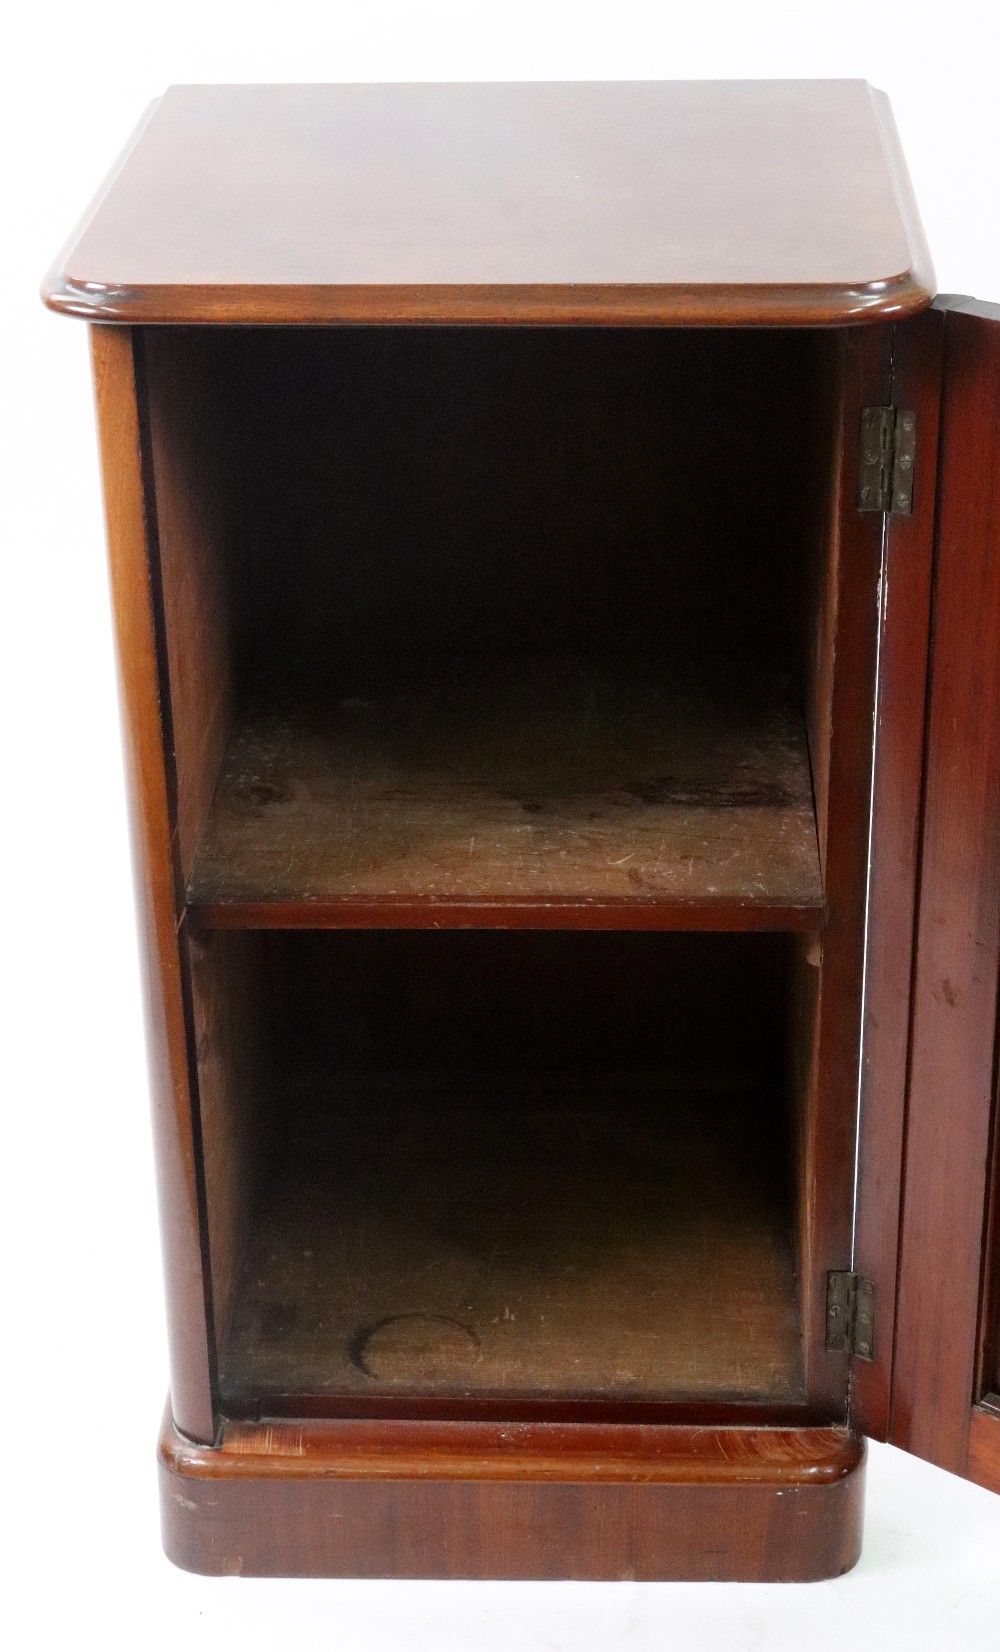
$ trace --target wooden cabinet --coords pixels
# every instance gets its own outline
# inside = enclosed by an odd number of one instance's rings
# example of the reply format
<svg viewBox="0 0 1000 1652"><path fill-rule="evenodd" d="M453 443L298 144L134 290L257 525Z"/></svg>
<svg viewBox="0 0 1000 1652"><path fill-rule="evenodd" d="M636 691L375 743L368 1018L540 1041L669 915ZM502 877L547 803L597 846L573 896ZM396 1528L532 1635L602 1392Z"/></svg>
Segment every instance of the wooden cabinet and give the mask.
<svg viewBox="0 0 1000 1652"><path fill-rule="evenodd" d="M996 418L1000 331L986 306L938 300L886 100L859 82L173 89L156 105L44 291L50 307L90 320L141 913L170 1326L171 1400L160 1446L165 1546L180 1564L217 1572L366 1575L809 1578L842 1572L858 1555L866 1432L1000 1486L999 1262L991 1154L1000 919L1000 577Z"/></svg>

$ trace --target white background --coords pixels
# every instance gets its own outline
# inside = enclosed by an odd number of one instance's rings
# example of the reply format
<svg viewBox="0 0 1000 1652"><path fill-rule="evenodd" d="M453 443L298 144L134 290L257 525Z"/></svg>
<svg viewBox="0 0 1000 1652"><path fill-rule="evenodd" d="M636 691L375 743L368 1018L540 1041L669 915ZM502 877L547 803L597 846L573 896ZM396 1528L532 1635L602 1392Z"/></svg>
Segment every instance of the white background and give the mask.
<svg viewBox="0 0 1000 1652"><path fill-rule="evenodd" d="M2 953L5 1280L0 1325L5 1342L0 1550L12 1568L0 1597L0 1625L11 1648L239 1647L408 1649L827 1648L866 1644L972 1652L1000 1649L1000 1500L883 1447L871 1452L866 1549L858 1570L836 1583L811 1586L463 1585L203 1580L173 1570L159 1553L153 1449L166 1375L134 936L85 328L42 311L37 284L145 105L172 81L863 76L887 90L893 103L943 289L1000 299L997 60L992 4L841 0L643 5L634 0L504 0L504 4L175 0L167 7L108 0L96 8L50 1L9 10L3 28L0 361L2 763L0 767L4 934Z"/></svg>

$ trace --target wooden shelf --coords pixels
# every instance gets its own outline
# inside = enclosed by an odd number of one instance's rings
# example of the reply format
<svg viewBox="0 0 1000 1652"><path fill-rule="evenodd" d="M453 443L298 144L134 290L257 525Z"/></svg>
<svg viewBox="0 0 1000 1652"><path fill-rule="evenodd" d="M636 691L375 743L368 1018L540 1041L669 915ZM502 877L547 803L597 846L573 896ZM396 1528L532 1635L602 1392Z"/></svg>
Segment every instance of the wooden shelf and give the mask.
<svg viewBox="0 0 1000 1652"><path fill-rule="evenodd" d="M670 687L650 676L564 661L547 664L501 661L486 680L453 674L419 690L344 696L320 704L252 710L233 734L194 865L187 899L202 923L217 927L406 927L469 926L813 929L823 924L823 900L806 735L802 718L779 690L755 680Z"/></svg>
<svg viewBox="0 0 1000 1652"><path fill-rule="evenodd" d="M722 1399L795 1404L804 1398L791 1191L780 1107L766 1090L677 1087L623 1080L459 1079L314 1077L283 1099L245 1256L219 1375L227 1415L335 1415L345 1404L407 1397L600 1400Z"/></svg>

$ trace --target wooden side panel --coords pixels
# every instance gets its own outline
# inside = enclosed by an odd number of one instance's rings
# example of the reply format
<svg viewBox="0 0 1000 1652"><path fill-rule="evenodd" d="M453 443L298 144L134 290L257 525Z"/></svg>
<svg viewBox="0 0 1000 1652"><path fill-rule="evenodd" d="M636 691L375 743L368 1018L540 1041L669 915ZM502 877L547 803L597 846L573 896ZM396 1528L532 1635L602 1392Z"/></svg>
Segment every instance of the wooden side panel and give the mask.
<svg viewBox="0 0 1000 1652"><path fill-rule="evenodd" d="M842 382L834 451L838 466L832 487L827 584L820 594L810 707L810 742L817 779L817 823L829 918L823 941L817 998L803 954L797 997L800 1031L794 1069L809 1073L810 1094L800 1113L799 1149L804 1196L800 1243L809 1394L812 1403L843 1406L847 1378L846 1355L825 1353L826 1270L849 1266L864 941L882 519L856 510L860 408L886 400L890 389L890 328L842 334Z"/></svg>
<svg viewBox="0 0 1000 1652"><path fill-rule="evenodd" d="M1000 470L1000 308L955 300L946 313L935 599L910 1086L905 1161L897 1342L890 1437L897 1444L956 1472L969 1472L971 1408L982 1392L980 1309L987 1208L991 1117L994 1109L1000 910Z"/></svg>
<svg viewBox="0 0 1000 1652"><path fill-rule="evenodd" d="M932 565L935 519L943 317L935 311L894 329L892 405L917 412L917 442L913 515L888 518L883 569L879 687L873 805L875 824L870 875L869 926L854 1267L876 1285L875 1357L873 1363L857 1362L852 1373L852 1415L869 1436L885 1439L888 1426L894 1339L904 1121L909 1048L913 952L923 770Z"/></svg>
<svg viewBox="0 0 1000 1652"><path fill-rule="evenodd" d="M261 1153L261 1112L271 1076L270 1019L267 988L269 973L262 937L254 934L224 933L190 937L194 1034L197 1052L199 1103L214 1325L220 1344L225 1338L232 1297L256 1190Z"/></svg>
<svg viewBox="0 0 1000 1652"><path fill-rule="evenodd" d="M147 329L141 336L141 356L148 413L149 444L155 488L160 572L176 774L176 821L181 872L188 877L231 729L238 674L236 639L238 608L229 578L234 514L231 480L233 442L221 401L220 369L212 337L173 329Z"/></svg>
<svg viewBox="0 0 1000 1652"><path fill-rule="evenodd" d="M965 1472L966 1477L990 1490L1000 1492L1000 1400L978 1404L972 1410L970 1419L968 1459Z"/></svg>
<svg viewBox="0 0 1000 1652"><path fill-rule="evenodd" d="M158 667L158 650L150 572L133 333L129 329L96 325L92 330L93 363L117 647L145 995L154 1128L165 1267L173 1415L179 1429L191 1439L207 1441L214 1437L206 1299L202 1263L196 1140L189 1085L184 998L177 935L179 915L170 831L169 788Z"/></svg>
<svg viewBox="0 0 1000 1652"><path fill-rule="evenodd" d="M226 1425L217 1450L202 1450L179 1440L167 1422L160 1448L163 1535L168 1557L187 1569L215 1575L472 1578L808 1580L836 1576L853 1566L860 1549L864 1444L842 1428L724 1429L614 1425L366 1423Z"/></svg>
<svg viewBox="0 0 1000 1652"><path fill-rule="evenodd" d="M841 332L823 343L821 366L814 393L815 419L808 448L810 455L807 474L814 505L807 523L808 543L797 547L797 558L802 564L801 605L803 642L802 672L820 860L825 872L831 760L830 744L837 607L837 564L835 552L842 490L841 477L845 421L845 335Z"/></svg>

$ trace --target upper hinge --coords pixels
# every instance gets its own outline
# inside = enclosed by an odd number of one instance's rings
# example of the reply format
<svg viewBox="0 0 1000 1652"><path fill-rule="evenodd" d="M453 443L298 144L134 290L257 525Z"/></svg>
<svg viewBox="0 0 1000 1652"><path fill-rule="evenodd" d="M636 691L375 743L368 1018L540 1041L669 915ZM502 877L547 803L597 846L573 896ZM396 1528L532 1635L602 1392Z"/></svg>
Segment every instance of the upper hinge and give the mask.
<svg viewBox="0 0 1000 1652"><path fill-rule="evenodd" d="M862 1360L873 1361L874 1355L875 1286L871 1281L849 1271L830 1271L827 1276L826 1325L826 1350L836 1352L846 1352Z"/></svg>
<svg viewBox="0 0 1000 1652"><path fill-rule="evenodd" d="M858 508L867 511L904 515L912 515L916 434L916 414L911 410L900 410L890 407L864 407L861 416Z"/></svg>

